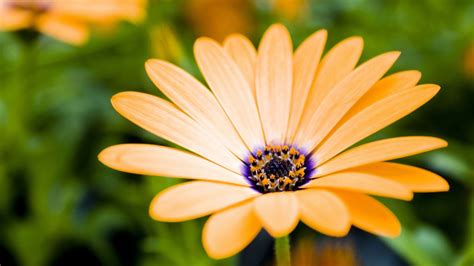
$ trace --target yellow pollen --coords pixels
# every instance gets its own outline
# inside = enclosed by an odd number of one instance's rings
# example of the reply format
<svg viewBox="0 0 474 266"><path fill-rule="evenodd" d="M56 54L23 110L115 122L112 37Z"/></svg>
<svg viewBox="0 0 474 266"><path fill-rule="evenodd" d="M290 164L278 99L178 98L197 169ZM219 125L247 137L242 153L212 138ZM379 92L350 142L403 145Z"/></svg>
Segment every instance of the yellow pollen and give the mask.
<svg viewBox="0 0 474 266"><path fill-rule="evenodd" d="M300 153L297 152L299 151L295 151L297 150L292 147L289 152L290 154L290 156L294 156Z"/></svg>
<svg viewBox="0 0 474 266"><path fill-rule="evenodd" d="M302 168L298 170L297 169L296 173L298 176L303 177L305 176L305 172L303 168Z"/></svg>
<svg viewBox="0 0 474 266"><path fill-rule="evenodd" d="M248 159L248 162L251 164L257 160L251 155L250 155Z"/></svg>

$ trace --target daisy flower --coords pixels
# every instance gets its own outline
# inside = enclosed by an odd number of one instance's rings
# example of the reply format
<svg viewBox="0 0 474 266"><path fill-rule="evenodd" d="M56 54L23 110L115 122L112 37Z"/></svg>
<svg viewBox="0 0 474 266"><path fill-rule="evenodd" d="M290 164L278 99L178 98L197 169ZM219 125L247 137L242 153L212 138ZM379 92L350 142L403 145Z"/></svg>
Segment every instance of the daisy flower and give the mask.
<svg viewBox="0 0 474 266"><path fill-rule="evenodd" d="M98 26L111 26L121 20L128 20L132 22L137 22L143 19L146 0L76 0L72 1L60 0L0 0L0 31L14 31L29 28L33 28L40 32L67 43L75 45L79 45L85 43L89 37L89 26L93 25Z"/></svg>
<svg viewBox="0 0 474 266"><path fill-rule="evenodd" d="M431 99L439 90L439 86L430 84L417 85L421 73L417 71L404 71L383 77L399 56L400 52L387 52L356 66L363 48L361 37L352 37L339 42L322 57L327 35L325 30L316 31L293 52L291 37L284 26L275 24L268 29L262 39L257 51L246 37L237 34L229 36L222 45L209 38L200 38L195 42L194 51L197 63L210 89L181 69L164 61L153 59L146 62L146 70L151 79L170 101L140 92L121 92L112 97L112 104L119 113L142 128L187 150L146 144L123 144L110 147L100 153L99 161L114 169L130 173L192 179L196 179L162 190L152 201L149 213L154 220L169 222L178 222L210 215L203 229L202 239L205 250L211 258L224 258L236 254L249 244L263 227L275 239L292 233L300 220L313 229L330 236L340 237L346 235L352 225L378 235L394 237L400 234L400 224L394 214L370 195L407 200L411 200L414 192L432 192L449 190L447 182L437 174L415 167L387 161L447 146L445 141L434 137L410 136L385 139L351 147L356 143L407 115Z"/></svg>

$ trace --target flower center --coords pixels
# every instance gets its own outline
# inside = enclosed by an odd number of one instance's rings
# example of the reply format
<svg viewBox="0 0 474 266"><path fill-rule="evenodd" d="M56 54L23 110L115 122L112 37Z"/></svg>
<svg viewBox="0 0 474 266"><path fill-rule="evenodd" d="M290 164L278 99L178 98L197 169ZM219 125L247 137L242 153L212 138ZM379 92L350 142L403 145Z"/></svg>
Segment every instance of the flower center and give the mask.
<svg viewBox="0 0 474 266"><path fill-rule="evenodd" d="M311 169L307 166L308 161L305 155L296 148L288 145L268 145L262 150L260 149L249 155L245 173L246 177L253 183L255 189L263 193L289 191L297 190L301 185L307 182L308 171Z"/></svg>

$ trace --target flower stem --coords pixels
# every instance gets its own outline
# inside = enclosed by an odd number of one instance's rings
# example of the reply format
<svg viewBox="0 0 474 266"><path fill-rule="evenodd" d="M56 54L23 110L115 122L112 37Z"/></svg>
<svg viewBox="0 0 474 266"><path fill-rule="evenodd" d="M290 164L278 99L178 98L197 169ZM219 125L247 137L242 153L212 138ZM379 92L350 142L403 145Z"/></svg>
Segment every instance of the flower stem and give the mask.
<svg viewBox="0 0 474 266"><path fill-rule="evenodd" d="M290 247L289 235L286 236L278 238L275 239L275 248L276 262L277 266L291 266Z"/></svg>

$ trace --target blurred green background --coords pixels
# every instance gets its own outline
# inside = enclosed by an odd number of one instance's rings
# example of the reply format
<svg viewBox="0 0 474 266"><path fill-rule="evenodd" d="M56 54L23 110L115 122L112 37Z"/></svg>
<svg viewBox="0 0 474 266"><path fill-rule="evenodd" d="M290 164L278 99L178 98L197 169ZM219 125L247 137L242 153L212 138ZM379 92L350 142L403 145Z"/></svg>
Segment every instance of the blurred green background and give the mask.
<svg viewBox="0 0 474 266"><path fill-rule="evenodd" d="M398 239L381 239L354 229L347 238L335 240L323 237L301 224L293 235L294 247L298 248L298 241L309 238L311 245L304 251L310 254L347 245L360 265L474 265L474 1L426 0L417 1L337 0L292 1L280 0L195 0L181 1L149 0L146 22L139 25L123 23L115 30L104 35L96 32L85 46L74 47L41 35L34 38L27 32L0 32L0 264L33 266L60 265L272 265L271 239L264 233L238 257L220 261L211 260L205 255L200 239L203 219L175 224L153 222L148 215L148 204L157 192L180 180L126 174L108 169L97 161L97 154L108 145L131 142L168 144L122 118L112 108L109 100L114 93L127 90L160 94L147 78L143 66L146 59L156 57L168 60L199 76L192 54L192 44L196 37L206 35L222 40L225 35L236 31L247 34L256 45L264 30L273 22L281 22L288 26L296 45L317 29L326 28L329 32L327 49L347 36L360 35L366 40L362 61L385 51L400 50L402 55L391 71L418 69L423 73L422 83L439 83L442 89L439 95L415 113L377 134L374 138L404 135L434 135L448 140L449 148L402 160L408 163L432 170L447 178L451 188L447 193L417 194L412 202L383 200L403 222L403 233Z"/></svg>

